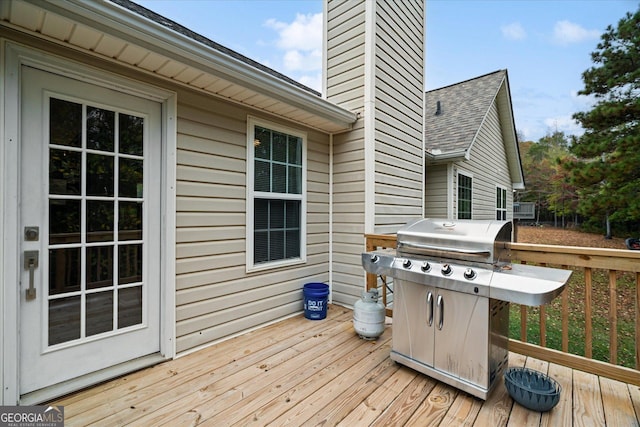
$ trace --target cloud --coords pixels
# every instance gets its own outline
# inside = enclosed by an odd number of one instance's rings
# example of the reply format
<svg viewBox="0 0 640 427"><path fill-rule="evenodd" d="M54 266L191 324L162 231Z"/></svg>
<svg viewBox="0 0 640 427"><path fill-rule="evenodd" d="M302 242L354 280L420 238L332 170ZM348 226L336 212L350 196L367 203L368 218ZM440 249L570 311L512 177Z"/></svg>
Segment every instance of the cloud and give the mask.
<svg viewBox="0 0 640 427"><path fill-rule="evenodd" d="M298 80L301 83L307 86L320 92L322 89L322 71L312 75L304 75L299 77Z"/></svg>
<svg viewBox="0 0 640 427"><path fill-rule="evenodd" d="M598 39L600 36L600 30L587 30L579 25L566 20L556 22L555 27L554 25L553 39L557 44L564 45L583 42L589 40Z"/></svg>
<svg viewBox="0 0 640 427"><path fill-rule="evenodd" d="M276 31L278 35L275 45L283 53L281 58L283 70L301 83L317 90L321 90L322 62L322 49L323 13L315 14L297 14L293 22L288 23L270 19L265 22L265 26Z"/></svg>
<svg viewBox="0 0 640 427"><path fill-rule="evenodd" d="M321 68L322 56L322 52L321 49L310 51L290 50L286 51L283 57L283 62L285 69L293 71L315 71Z"/></svg>
<svg viewBox="0 0 640 427"><path fill-rule="evenodd" d="M277 48L285 51L283 61L288 70L299 70L320 69L322 58L322 40L323 18L322 13L316 14L297 14L293 22L289 23L281 22L274 19L268 19L264 25L278 32L278 37L276 44Z"/></svg>
<svg viewBox="0 0 640 427"><path fill-rule="evenodd" d="M297 14L295 20L291 23L280 22L270 18L266 23L267 26L276 30L279 34L280 38L277 43L279 48L287 50L291 49L306 50L322 49L322 40L323 18L322 12L315 14Z"/></svg>
<svg viewBox="0 0 640 427"><path fill-rule="evenodd" d="M595 96L591 95L579 95L577 90L571 90L570 93L570 97L573 106L576 111L584 111L588 110L592 108L596 102Z"/></svg>
<svg viewBox="0 0 640 427"><path fill-rule="evenodd" d="M501 30L504 37L510 40L521 40L526 38L526 32L522 26L519 22L515 22L510 24L502 26Z"/></svg>
<svg viewBox="0 0 640 427"><path fill-rule="evenodd" d="M579 123L574 120L571 115L564 115L555 117L547 118L544 121L544 123L547 128L547 134L550 134L556 131L561 131L568 135L574 135L579 136L583 134L584 132Z"/></svg>

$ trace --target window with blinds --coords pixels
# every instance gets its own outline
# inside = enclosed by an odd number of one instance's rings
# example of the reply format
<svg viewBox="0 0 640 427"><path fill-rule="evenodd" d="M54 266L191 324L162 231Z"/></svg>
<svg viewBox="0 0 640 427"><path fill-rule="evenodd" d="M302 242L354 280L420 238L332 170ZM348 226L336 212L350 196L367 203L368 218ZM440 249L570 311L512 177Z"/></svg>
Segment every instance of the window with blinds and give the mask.
<svg viewBox="0 0 640 427"><path fill-rule="evenodd" d="M506 221L507 217L507 189L502 187L498 186L496 188L496 219Z"/></svg>
<svg viewBox="0 0 640 427"><path fill-rule="evenodd" d="M247 237L251 242L250 254L252 254L251 266L269 265L270 262L280 264L289 260L298 261L304 258L304 229L305 223L303 211L305 196L304 176L305 178L304 134L297 134L293 131L280 128L263 123L258 123L252 120L249 127L251 145L249 159L253 168L249 184L249 204L253 218L251 222L252 235Z"/></svg>
<svg viewBox="0 0 640 427"><path fill-rule="evenodd" d="M458 219L472 219L472 177L468 175L462 173L458 173L458 192L457 209Z"/></svg>

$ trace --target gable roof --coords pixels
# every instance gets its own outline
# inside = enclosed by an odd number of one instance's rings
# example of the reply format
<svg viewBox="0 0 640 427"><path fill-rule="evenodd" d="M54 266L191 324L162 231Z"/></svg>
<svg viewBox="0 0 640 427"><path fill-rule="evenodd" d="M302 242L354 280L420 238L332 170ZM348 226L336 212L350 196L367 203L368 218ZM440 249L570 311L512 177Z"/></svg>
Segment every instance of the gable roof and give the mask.
<svg viewBox="0 0 640 427"><path fill-rule="evenodd" d="M38 39L90 55L108 64L115 63L196 91L314 128L326 133L338 133L350 130L357 119L357 113L345 109L322 98L319 93L275 71L128 0L64 0L2 0L0 4L0 26L29 35Z"/></svg>
<svg viewBox="0 0 640 427"><path fill-rule="evenodd" d="M524 176L520 159L508 80L507 70L500 70L455 84L425 92L425 147L427 160L433 162L466 160L470 159L472 147L492 105L496 101L500 122L502 135L514 189L524 189Z"/></svg>

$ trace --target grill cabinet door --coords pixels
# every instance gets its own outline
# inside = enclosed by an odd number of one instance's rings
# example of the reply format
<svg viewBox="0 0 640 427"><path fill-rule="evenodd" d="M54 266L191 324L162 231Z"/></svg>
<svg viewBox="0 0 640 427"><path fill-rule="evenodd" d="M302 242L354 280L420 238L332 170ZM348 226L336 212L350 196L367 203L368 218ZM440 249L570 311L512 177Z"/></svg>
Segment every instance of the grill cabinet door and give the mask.
<svg viewBox="0 0 640 427"><path fill-rule="evenodd" d="M434 344L435 288L397 278L393 280L395 284L393 315L393 336L392 345L394 351L429 366L433 366L434 360Z"/></svg>
<svg viewBox="0 0 640 427"><path fill-rule="evenodd" d="M484 388L488 387L489 380L488 369L488 325L489 319L488 314L489 298L441 289L437 290L441 305L436 304L434 323L435 329L435 368ZM439 323L442 318L442 329L439 328Z"/></svg>

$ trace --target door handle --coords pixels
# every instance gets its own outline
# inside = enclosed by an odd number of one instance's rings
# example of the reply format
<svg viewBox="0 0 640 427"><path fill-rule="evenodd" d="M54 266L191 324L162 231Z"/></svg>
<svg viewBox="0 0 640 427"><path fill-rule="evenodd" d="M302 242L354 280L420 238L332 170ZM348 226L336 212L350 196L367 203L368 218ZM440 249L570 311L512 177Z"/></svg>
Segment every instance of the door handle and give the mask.
<svg viewBox="0 0 640 427"><path fill-rule="evenodd" d="M29 286L26 292L26 300L32 300L36 298L36 289L34 283L35 270L38 266L39 258L39 251L35 250L30 251L24 251L24 268L29 271Z"/></svg>
<svg viewBox="0 0 640 427"><path fill-rule="evenodd" d="M430 292L428 292L427 297L427 305L429 310L428 319L428 326L431 327L433 323L433 315L434 311L433 300L433 294Z"/></svg>
<svg viewBox="0 0 640 427"><path fill-rule="evenodd" d="M437 300L437 307L439 310L439 318L437 328L438 326L438 330L442 330L443 326L444 310L444 301L442 295L438 295Z"/></svg>

